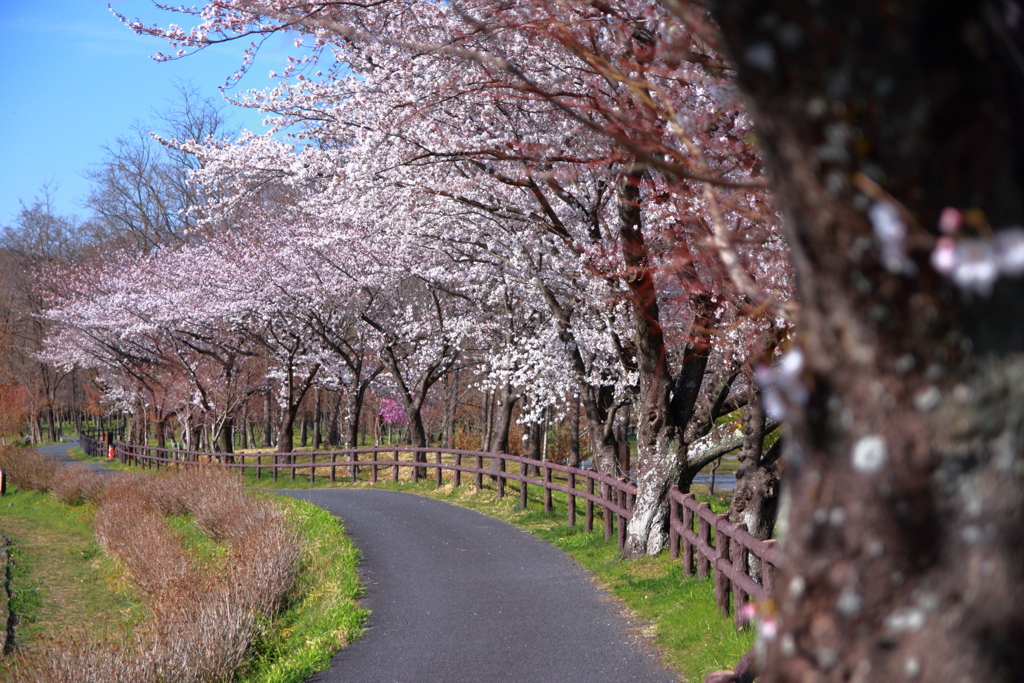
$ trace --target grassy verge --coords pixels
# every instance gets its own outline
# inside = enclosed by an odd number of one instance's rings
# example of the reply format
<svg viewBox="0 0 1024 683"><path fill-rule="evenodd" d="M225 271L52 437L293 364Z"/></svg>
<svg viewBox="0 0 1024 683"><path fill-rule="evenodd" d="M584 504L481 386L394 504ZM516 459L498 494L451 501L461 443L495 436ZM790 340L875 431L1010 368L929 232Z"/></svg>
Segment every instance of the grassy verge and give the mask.
<svg viewBox="0 0 1024 683"><path fill-rule="evenodd" d="M95 505L65 506L51 495L32 491L27 492L11 487L0 505L0 531L12 541L14 564L12 609L19 615L15 643L19 649L29 649L63 631L83 631L87 624L91 635L126 632L146 616L147 611L128 581L124 566L103 553L90 528Z"/></svg>
<svg viewBox="0 0 1024 683"><path fill-rule="evenodd" d="M336 519L313 505L292 499L258 500L240 488L232 477L148 477L133 479L98 477L79 468L56 466L33 453L3 452L5 467L39 491L23 491L12 485L0 508L0 531L15 541L12 552L16 560L12 609L22 617L15 634L16 655L0 660L0 680L71 681L87 670L90 680L148 680L162 667L187 663L182 680L234 680L243 683L286 683L302 681L328 664L333 653L360 635L366 612L359 607L358 555ZM227 639L225 648L207 648L210 639ZM255 614L255 625L241 614ZM104 547L125 563L105 555Z"/></svg>
<svg viewBox="0 0 1024 683"><path fill-rule="evenodd" d="M342 524L326 511L310 503L282 496L273 496L286 511L288 519L298 526L302 545L301 570L294 590L285 609L272 628L257 644L249 666L238 679L242 683L299 683L313 673L327 668L333 654L359 636L368 612L358 606L357 599L362 593L356 569L360 555L345 534Z"/></svg>

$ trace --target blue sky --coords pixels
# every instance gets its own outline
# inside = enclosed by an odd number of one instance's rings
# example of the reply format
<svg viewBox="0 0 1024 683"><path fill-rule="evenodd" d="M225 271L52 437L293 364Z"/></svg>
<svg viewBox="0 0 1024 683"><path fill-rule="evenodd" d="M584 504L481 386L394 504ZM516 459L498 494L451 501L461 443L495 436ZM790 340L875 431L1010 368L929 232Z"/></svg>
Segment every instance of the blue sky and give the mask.
<svg viewBox="0 0 1024 683"><path fill-rule="evenodd" d="M9 225L20 209L19 198L28 204L47 182L56 190L55 207L59 213L85 215L82 202L90 186L81 174L102 158L102 144L127 133L133 120L152 121L154 111L172 107L176 100L175 82L189 81L201 94L220 97L218 89L241 62L243 44L224 44L174 62L156 63L148 55L169 49L158 39L135 35L110 13L107 0L45 0L38 2L0 1L0 63L4 71L0 109L0 225ZM291 46L288 37L283 36L264 46L254 68L241 83L241 88L262 88L270 84L266 76L270 70L282 70L285 52ZM137 16L148 22L169 23L147 0L115 0L112 6L130 18ZM261 131L259 113L232 107L230 113L233 124Z"/></svg>

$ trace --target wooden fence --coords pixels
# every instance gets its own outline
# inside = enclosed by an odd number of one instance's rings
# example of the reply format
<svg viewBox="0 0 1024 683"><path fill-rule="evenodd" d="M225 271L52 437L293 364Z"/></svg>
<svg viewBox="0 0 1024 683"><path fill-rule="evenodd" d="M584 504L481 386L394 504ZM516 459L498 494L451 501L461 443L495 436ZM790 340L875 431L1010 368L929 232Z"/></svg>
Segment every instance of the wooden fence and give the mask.
<svg viewBox="0 0 1024 683"><path fill-rule="evenodd" d="M108 442L105 434L97 432L95 433L83 433L79 433L79 446L89 457L105 457Z"/></svg>
<svg viewBox="0 0 1024 683"><path fill-rule="evenodd" d="M517 481L520 507L527 507L529 486L542 488L544 510L553 513L553 491L563 492L567 496L566 513L568 525L577 525L578 500L583 500L585 529L591 532L597 516L601 517L606 542L615 536L621 550L638 489L629 481L589 470L507 454L430 447L384 446L328 451L281 453L213 453L131 445L120 442L115 444L115 456L120 462L158 470L199 465L253 472L257 481L266 476L275 481L284 473L293 482L300 476L314 484L317 479L363 481L372 484L387 478L399 482L403 469L411 482L432 478L436 488L447 481L457 488L463 484L463 475L471 477L476 491L483 489L485 476L494 480L499 500L505 496L507 481ZM670 557L679 558L680 543L686 574L713 575L717 605L723 614L735 613L739 624L739 607L750 599L762 601L768 598L781 556L773 541L762 541L750 535L745 526L731 523L726 515L713 513L708 505L674 487L670 492ZM104 455L106 446L102 440L82 435L82 448L91 455Z"/></svg>

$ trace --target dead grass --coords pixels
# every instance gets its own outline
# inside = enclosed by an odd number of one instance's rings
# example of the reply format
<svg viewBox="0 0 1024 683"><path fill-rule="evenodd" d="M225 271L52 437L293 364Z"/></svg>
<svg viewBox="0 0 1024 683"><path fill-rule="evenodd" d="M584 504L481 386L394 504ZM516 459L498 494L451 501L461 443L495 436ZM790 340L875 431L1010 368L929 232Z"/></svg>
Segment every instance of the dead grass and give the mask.
<svg viewBox="0 0 1024 683"><path fill-rule="evenodd" d="M0 468L4 469L10 483L22 490L26 491L30 490L44 492L49 490L51 482L57 467L53 460L43 457L32 451L10 448L0 448Z"/></svg>
<svg viewBox="0 0 1024 683"><path fill-rule="evenodd" d="M47 468L48 459L28 452L0 455L0 466L6 466L13 483L37 489L51 487L57 496L70 503L98 499L93 529L104 550L125 564L131 580L144 597L152 617L130 637L91 639L79 633L65 633L34 651L17 654L10 671L17 681L107 683L113 681L176 683L229 681L243 662L253 642L280 607L296 579L299 545L295 533L271 503L246 494L236 476L223 472L187 470L179 476L97 475L74 466ZM181 536L172 530L168 515L188 514L208 537L229 547L230 557L223 571L209 572L186 550Z"/></svg>

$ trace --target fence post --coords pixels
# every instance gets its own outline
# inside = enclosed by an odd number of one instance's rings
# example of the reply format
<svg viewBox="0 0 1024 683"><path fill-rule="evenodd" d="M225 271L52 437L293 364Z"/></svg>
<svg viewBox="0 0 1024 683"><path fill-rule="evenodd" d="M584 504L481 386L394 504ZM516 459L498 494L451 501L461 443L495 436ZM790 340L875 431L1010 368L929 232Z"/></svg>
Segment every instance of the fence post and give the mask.
<svg viewBox="0 0 1024 683"><path fill-rule="evenodd" d="M497 485L497 500L502 500L504 496L505 482L505 478L501 475L505 470L505 462L504 458L499 457L498 460Z"/></svg>
<svg viewBox="0 0 1024 683"><path fill-rule="evenodd" d="M456 467L453 471L453 487L458 488L461 483L461 470L457 469L462 465L462 453L455 453L455 465Z"/></svg>
<svg viewBox="0 0 1024 683"><path fill-rule="evenodd" d="M700 503L698 513L698 538L700 542L704 547L698 547L697 560L697 574L698 578L704 578L708 575L710 568L710 560L705 553L705 548L711 548L711 529L710 524L705 518L704 512L710 510L710 505L706 503Z"/></svg>
<svg viewBox="0 0 1024 683"><path fill-rule="evenodd" d="M675 487L669 492L669 512L670 558L674 560L678 558L679 552L679 534L674 525L679 517L679 503L672 494L678 489Z"/></svg>
<svg viewBox="0 0 1024 683"><path fill-rule="evenodd" d="M552 500L552 491L550 487L552 480L551 468L546 465L543 467L545 484L544 491L544 509L546 513L551 513L553 509Z"/></svg>
<svg viewBox="0 0 1024 683"><path fill-rule="evenodd" d="M411 453L413 465L411 468L411 479L414 484L419 481L420 471L421 468L418 467L418 461L417 454L414 450Z"/></svg>
<svg viewBox="0 0 1024 683"><path fill-rule="evenodd" d="M592 532L593 528L593 501L591 497L587 497L585 504L585 528L586 532ZM593 496L594 492L594 479L588 474L586 488L589 496Z"/></svg>
<svg viewBox="0 0 1024 683"><path fill-rule="evenodd" d="M686 575L693 575L694 571L693 560L693 544L684 536L682 541L683 545L683 555L684 571ZM695 500L691 493L687 495L683 503L683 525L686 530L693 531L693 510L688 504Z"/></svg>
<svg viewBox="0 0 1024 683"><path fill-rule="evenodd" d="M351 464L350 469L350 478L353 483L357 482L358 476L358 468L357 464L359 457L359 453L353 450L350 454L350 460Z"/></svg>
<svg viewBox="0 0 1024 683"><path fill-rule="evenodd" d="M315 452L310 452L310 478L309 480L312 485L315 481L315 459L316 457Z"/></svg>
<svg viewBox="0 0 1024 683"><path fill-rule="evenodd" d="M276 454L273 457L273 481L277 483L279 473L278 470L279 470L280 456Z"/></svg>
<svg viewBox="0 0 1024 683"><path fill-rule="evenodd" d="M399 452L397 448L393 452L393 460L396 464L393 465L393 481L398 482L399 480L399 466L397 463L399 459Z"/></svg>
<svg viewBox="0 0 1024 683"><path fill-rule="evenodd" d="M475 474L475 489L478 494L482 489L483 479L483 475L482 471L483 467L483 455L476 455L476 466L477 471Z"/></svg>
<svg viewBox="0 0 1024 683"><path fill-rule="evenodd" d="M571 491L575 490L575 473L570 471L567 476L567 487L571 493L567 493L567 500L568 506L567 510L568 524L570 526L575 526L576 520L575 495Z"/></svg>
<svg viewBox="0 0 1024 683"><path fill-rule="evenodd" d="M525 480L527 478L529 471L529 466L525 460L520 463L520 473L523 477L523 481L520 482L520 498L519 507L525 510L528 505L528 486Z"/></svg>
<svg viewBox="0 0 1024 683"><path fill-rule="evenodd" d="M715 529L715 546L716 550L714 562L714 587L717 606L723 616L729 616L731 582L723 573L721 565L731 563L730 538L722 528L724 522L728 524L727 515L716 516Z"/></svg>
<svg viewBox="0 0 1024 683"><path fill-rule="evenodd" d="M765 595L769 597L772 595L774 588L774 582L776 570L775 566L765 559L761 557L761 583L764 589ZM773 538L765 542L769 548L776 548L776 542Z"/></svg>
<svg viewBox="0 0 1024 683"><path fill-rule="evenodd" d="M604 520L604 539L607 543L611 538L613 531L613 516L609 508L611 500L611 486L603 481L601 484L601 496L604 501L602 508L602 512Z"/></svg>
<svg viewBox="0 0 1024 683"><path fill-rule="evenodd" d="M627 519L623 514L616 513L617 529L617 544L620 551L624 548L626 539L627 525ZM630 496L628 491L623 490L618 492L618 498L620 503L620 507L625 511L630 510Z"/></svg>
<svg viewBox="0 0 1024 683"><path fill-rule="evenodd" d="M296 477L296 469L297 459L293 451L286 455L287 461L290 466L290 481L294 482Z"/></svg>
<svg viewBox="0 0 1024 683"><path fill-rule="evenodd" d="M337 456L336 452L332 452L330 457L329 480L333 484L336 480L336 468Z"/></svg>
<svg viewBox="0 0 1024 683"><path fill-rule="evenodd" d="M371 470L371 483L376 485L378 477L378 464L377 466L379 451L374 450L371 454L372 459Z"/></svg>
<svg viewBox="0 0 1024 683"><path fill-rule="evenodd" d="M442 451L438 450L435 455L435 461L436 465L435 472L435 488L439 488L442 486L443 476L441 465L442 463Z"/></svg>
<svg viewBox="0 0 1024 683"><path fill-rule="evenodd" d="M740 574L749 576L749 556L747 548L737 539L732 539L731 544L730 560L734 570ZM732 584L732 599L736 628L741 627L741 610L749 596L735 580ZM739 524L734 528L746 531L748 527L744 524Z"/></svg>

